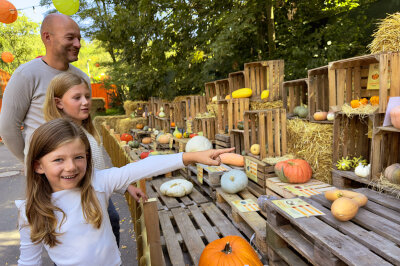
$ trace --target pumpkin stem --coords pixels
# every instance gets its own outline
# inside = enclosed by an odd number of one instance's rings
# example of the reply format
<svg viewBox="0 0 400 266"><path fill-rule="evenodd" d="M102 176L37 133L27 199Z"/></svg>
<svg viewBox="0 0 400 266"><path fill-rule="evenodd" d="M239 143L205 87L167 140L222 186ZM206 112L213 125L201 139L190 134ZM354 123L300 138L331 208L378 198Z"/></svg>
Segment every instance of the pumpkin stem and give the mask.
<svg viewBox="0 0 400 266"><path fill-rule="evenodd" d="M223 253L228 254L232 253L232 249L229 242L227 242L224 248L221 252L225 252Z"/></svg>

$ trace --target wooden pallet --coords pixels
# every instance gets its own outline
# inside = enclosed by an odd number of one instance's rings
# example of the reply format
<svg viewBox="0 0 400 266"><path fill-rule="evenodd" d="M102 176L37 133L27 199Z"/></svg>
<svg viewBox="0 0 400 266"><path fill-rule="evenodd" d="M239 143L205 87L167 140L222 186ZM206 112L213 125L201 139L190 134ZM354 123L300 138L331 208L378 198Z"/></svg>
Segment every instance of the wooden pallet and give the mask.
<svg viewBox="0 0 400 266"><path fill-rule="evenodd" d="M174 208L187 208L192 205L198 205L204 203L211 201L202 195L194 186L192 193L183 197L178 198L166 196L162 194L160 190L160 186L165 182L169 181L173 179L180 179L178 178L184 179L181 175L173 178L168 178L164 177L146 181L146 191L149 198L157 198L157 206L158 210L170 210Z"/></svg>
<svg viewBox="0 0 400 266"><path fill-rule="evenodd" d="M206 104L206 96L200 96L196 95L198 96L187 96L185 100L185 109L186 107L185 114L185 119L188 120L193 120L196 116L196 114L200 113L204 113L207 111ZM189 131L188 127L186 130Z"/></svg>
<svg viewBox="0 0 400 266"><path fill-rule="evenodd" d="M185 121L186 101L173 101L171 104L170 110L171 110L170 120L171 124L173 121L177 127L180 128L186 128Z"/></svg>
<svg viewBox="0 0 400 266"><path fill-rule="evenodd" d="M230 88L229 85L229 79L222 79L220 80L216 80L215 83L215 88L216 92L217 100L221 100L225 99L226 96L231 94Z"/></svg>
<svg viewBox="0 0 400 266"><path fill-rule="evenodd" d="M226 236L233 235L244 237L235 227L213 203L211 202L198 205L192 205L185 209L177 208L169 210L162 210L158 212L161 228L161 244L163 248L166 265L198 265L200 255L207 244L215 240Z"/></svg>
<svg viewBox="0 0 400 266"><path fill-rule="evenodd" d="M216 131L217 127L217 121L215 117L210 117L206 118L196 118L193 120L194 124L194 133L203 132L203 136L204 136L210 140L214 140L215 138Z"/></svg>
<svg viewBox="0 0 400 266"><path fill-rule="evenodd" d="M266 223L267 217L266 213L262 211L244 212L239 211L232 201L248 199L252 199L256 203L258 196L257 196L247 189L244 190L235 194L232 194L223 192L221 188L217 188L217 198L216 203L219 208L227 215L234 225L238 228L250 239L255 235L255 239L254 243L258 250L263 256L267 256L266 233Z"/></svg>
<svg viewBox="0 0 400 266"><path fill-rule="evenodd" d="M304 78L305 79L300 79L283 82L284 93L283 94L283 106L286 110L288 115L294 114L293 113L293 111L296 106L304 105L308 105L308 99L307 95L308 89L308 79Z"/></svg>
<svg viewBox="0 0 400 266"><path fill-rule="evenodd" d="M229 132L228 127L228 101L224 99L223 100L219 100L216 102L217 106L217 115L216 113L217 118L216 133L220 134L224 134Z"/></svg>
<svg viewBox="0 0 400 266"><path fill-rule="evenodd" d="M266 190L267 186L266 184L266 180L271 177L275 177L276 175L274 171L274 166L268 164L253 157L249 156L245 156L245 165L244 169L249 179L248 187L252 190L259 195L266 194Z"/></svg>
<svg viewBox="0 0 400 266"><path fill-rule="evenodd" d="M226 134L217 134L216 133L215 138L216 149L220 149L229 148L231 147L230 138L230 136Z"/></svg>
<svg viewBox="0 0 400 266"><path fill-rule="evenodd" d="M270 201L266 203L268 216L267 225L267 242L269 246L268 255L271 264L276 264L284 262L290 265L306 265L310 263L314 265L400 265L400 259L400 233L398 229L400 222L400 201L369 190L356 190L366 194L369 198L367 205L359 210L357 215L351 221L341 222L335 219L330 212L329 208L331 203L326 200L322 194L303 199L326 214L325 215L294 219Z"/></svg>
<svg viewBox="0 0 400 266"><path fill-rule="evenodd" d="M324 193L325 191L334 189L335 187L331 186L331 185L315 179L312 179L306 183L302 184L291 184L283 182L277 177L267 178L266 181L267 188L284 198L290 198L299 197L292 191L291 191L289 187L297 188L303 191L305 198L316 194Z"/></svg>

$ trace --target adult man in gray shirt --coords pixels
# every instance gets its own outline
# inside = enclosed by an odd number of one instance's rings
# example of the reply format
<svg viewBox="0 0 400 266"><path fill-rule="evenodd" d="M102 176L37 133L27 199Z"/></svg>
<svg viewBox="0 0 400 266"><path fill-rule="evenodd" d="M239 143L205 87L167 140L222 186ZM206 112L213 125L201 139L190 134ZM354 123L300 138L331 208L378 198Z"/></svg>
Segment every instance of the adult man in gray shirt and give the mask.
<svg viewBox="0 0 400 266"><path fill-rule="evenodd" d="M44 116L42 111L48 86L53 77L63 72L71 72L84 78L90 86L90 78L83 72L69 63L79 60L78 56L81 46L80 42L81 36L79 26L68 16L61 14L50 14L43 20L40 33L41 37L46 49L46 56L34 59L20 66L16 69L8 83L3 96L2 108L0 115L0 135L8 149L22 162L27 154L31 135L35 129L45 122ZM109 210L109 214L114 233L119 244L119 217L114 206L110 203ZM21 131L21 124L24 125L24 137Z"/></svg>

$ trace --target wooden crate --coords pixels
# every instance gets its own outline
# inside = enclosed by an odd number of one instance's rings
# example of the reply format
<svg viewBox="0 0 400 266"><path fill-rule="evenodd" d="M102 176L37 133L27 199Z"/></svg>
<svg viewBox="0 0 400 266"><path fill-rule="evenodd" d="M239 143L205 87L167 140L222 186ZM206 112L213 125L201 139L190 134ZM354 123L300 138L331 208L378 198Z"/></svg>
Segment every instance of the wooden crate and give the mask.
<svg viewBox="0 0 400 266"><path fill-rule="evenodd" d="M244 117L244 145L246 154L261 160L267 157L276 157L285 155L287 151L286 124L286 109L265 109L267 110L246 111ZM260 155L254 155L249 152L252 144L260 144Z"/></svg>
<svg viewBox="0 0 400 266"><path fill-rule="evenodd" d="M293 115L294 113L293 111L296 106L303 105L308 105L308 79L298 79L296 80L295 80L283 82L283 106L287 111L287 115Z"/></svg>
<svg viewBox="0 0 400 266"><path fill-rule="evenodd" d="M228 125L228 101L226 100L220 100L218 101L217 102L217 133L222 134L228 133L229 132Z"/></svg>
<svg viewBox="0 0 400 266"><path fill-rule="evenodd" d="M244 71L239 71L237 72L229 73L229 81L230 93L232 93L234 91L245 87Z"/></svg>
<svg viewBox="0 0 400 266"><path fill-rule="evenodd" d="M153 128L157 128L155 129L163 131L166 133L170 132L170 119L166 117L160 118L162 117L156 116L154 116L154 124Z"/></svg>
<svg viewBox="0 0 400 266"><path fill-rule="evenodd" d="M222 80L217 80L215 81L215 85L217 100L224 100L227 95L231 95L231 93L229 85L229 79L220 79Z"/></svg>
<svg viewBox="0 0 400 266"><path fill-rule="evenodd" d="M179 208L174 208L170 210L162 210L158 212L161 228L161 245L163 248L166 265L198 265L200 256L206 245L215 240L230 235L236 235L245 238L214 204L215 203L209 202L198 205L192 205L185 209Z"/></svg>
<svg viewBox="0 0 400 266"><path fill-rule="evenodd" d="M292 198L300 196L307 197L323 193L326 191L336 188L331 185L315 179L312 179L305 183L301 184L291 184L283 182L277 177L266 178L266 184L267 188L277 194L281 197L286 198ZM292 191L292 188L297 189Z"/></svg>
<svg viewBox="0 0 400 266"><path fill-rule="evenodd" d="M269 90L269 96L267 101L273 101L282 100L283 85L284 77L284 60L272 60L268 61L261 61L257 62L245 63L244 67L244 71L245 87L252 89L252 100L256 100L260 99L263 90Z"/></svg>
<svg viewBox="0 0 400 266"><path fill-rule="evenodd" d="M399 73L400 69L400 53L382 53L355 57L329 63L329 69L328 73L329 81L329 106L341 106L345 103L349 104L352 99L358 99L363 97L379 96L379 112L385 114L389 97L400 96L400 77ZM379 90L367 90L368 75L370 64L379 64Z"/></svg>
<svg viewBox="0 0 400 266"><path fill-rule="evenodd" d="M235 151L234 152L238 154L242 154L243 153L245 149L244 142L244 130L232 129L229 133L230 143L230 147L235 147Z"/></svg>
<svg viewBox="0 0 400 266"><path fill-rule="evenodd" d="M203 132L203 135L211 141L215 139L216 129L217 127L216 122L216 118L214 117L211 117L207 118L195 118L194 123L194 133Z"/></svg>
<svg viewBox="0 0 400 266"><path fill-rule="evenodd" d="M230 140L230 136L226 134L216 134L215 137L215 141L216 147L214 148L219 149L230 148L231 146Z"/></svg>
<svg viewBox="0 0 400 266"><path fill-rule="evenodd" d="M130 132L134 139L138 141L140 143L143 138L145 137L149 137L151 136L151 132L150 131L146 131L137 129L131 129Z"/></svg>
<svg viewBox="0 0 400 266"><path fill-rule="evenodd" d="M244 121L244 113L250 109L250 102L249 98L242 98L238 99L233 99L227 100L228 104L228 109L227 107L228 115L228 130L230 131L233 129L238 129L238 122L243 121Z"/></svg>
<svg viewBox="0 0 400 266"><path fill-rule="evenodd" d="M185 102L185 106L186 110L185 111L185 116L186 120L193 120L196 116L196 114L200 113L204 113L207 111L206 104L206 96L187 96Z"/></svg>
<svg viewBox="0 0 400 266"><path fill-rule="evenodd" d="M174 140L174 146L176 151L179 152L185 152L185 149L187 142L191 139L187 138L183 138L179 139L175 137L173 138Z"/></svg>
<svg viewBox="0 0 400 266"><path fill-rule="evenodd" d="M260 195L264 195L267 191L267 187L266 180L271 177L275 177L276 175L274 170L274 166L266 163L255 158L250 156L245 156L245 165L244 169L249 179L248 188L250 190L255 194L259 196Z"/></svg>
<svg viewBox="0 0 400 266"><path fill-rule="evenodd" d="M185 119L186 109L186 102L184 101L177 101L171 103L170 114L170 120L171 124L173 121L177 127L183 129L187 128L186 127Z"/></svg>
<svg viewBox="0 0 400 266"><path fill-rule="evenodd" d="M324 213L325 215L300 218L294 219L289 215L270 201L266 204L268 217L267 224L267 231L268 255L270 264L278 264L283 262L289 265L331 265L400 265L400 250L398 246L400 242L400 234L398 229L400 221L400 201L367 189L356 190L367 195L369 201L365 207L360 208L356 216L350 222L340 222L333 217L329 210L331 203L326 200L322 194L303 199Z"/></svg>
<svg viewBox="0 0 400 266"><path fill-rule="evenodd" d="M400 150L399 146L400 142L400 130L399 130L391 126L389 127L378 127L374 128L374 132L372 140L371 163L371 180L379 180L381 175L384 172L385 168L395 163L400 163Z"/></svg>
<svg viewBox="0 0 400 266"><path fill-rule="evenodd" d="M315 121L313 117L314 113L318 111L322 111L329 112L329 89L328 70L328 66L327 66L317 68L308 70L308 101L309 117L310 121L315 122L321 123L321 121ZM331 121L323 121L326 122L332 123Z"/></svg>
<svg viewBox="0 0 400 266"><path fill-rule="evenodd" d="M234 225L238 228L250 239L254 236L254 242L255 246L258 250L261 255L266 257L267 253L266 234L266 223L267 217L266 213L262 211L242 212L236 208L237 207L231 202L240 200L251 199L256 203L258 196L253 194L252 192L247 189L241 191L235 194L232 194L223 192L221 188L217 188L217 196L216 205L227 215Z"/></svg>
<svg viewBox="0 0 400 266"><path fill-rule="evenodd" d="M211 82L209 82L205 83L205 95L207 104L212 102L212 98L217 95L215 86L215 82L213 81Z"/></svg>

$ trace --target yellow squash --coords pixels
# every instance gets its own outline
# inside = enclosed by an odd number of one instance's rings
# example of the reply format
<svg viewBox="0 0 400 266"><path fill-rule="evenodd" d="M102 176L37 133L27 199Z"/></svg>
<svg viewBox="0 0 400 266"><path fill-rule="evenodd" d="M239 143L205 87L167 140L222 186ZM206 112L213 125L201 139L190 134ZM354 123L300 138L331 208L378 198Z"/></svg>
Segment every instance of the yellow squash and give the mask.
<svg viewBox="0 0 400 266"><path fill-rule="evenodd" d="M246 98L251 97L252 93L252 90L249 88L242 88L237 90L236 90L232 92L232 98Z"/></svg>
<svg viewBox="0 0 400 266"><path fill-rule="evenodd" d="M261 94L261 99L267 99L269 96L269 90L263 90Z"/></svg>

